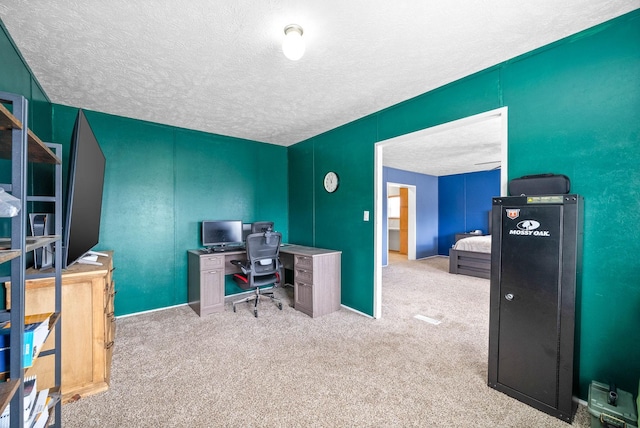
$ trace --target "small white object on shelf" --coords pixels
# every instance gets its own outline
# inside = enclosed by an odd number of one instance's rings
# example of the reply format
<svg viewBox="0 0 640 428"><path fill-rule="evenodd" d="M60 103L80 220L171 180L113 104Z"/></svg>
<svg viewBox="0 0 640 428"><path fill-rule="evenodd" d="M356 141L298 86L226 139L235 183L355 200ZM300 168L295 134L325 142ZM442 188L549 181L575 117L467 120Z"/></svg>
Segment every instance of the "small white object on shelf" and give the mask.
<svg viewBox="0 0 640 428"><path fill-rule="evenodd" d="M19 199L5 192L4 188L0 187L0 217L13 217L17 216L21 208L21 203Z"/></svg>

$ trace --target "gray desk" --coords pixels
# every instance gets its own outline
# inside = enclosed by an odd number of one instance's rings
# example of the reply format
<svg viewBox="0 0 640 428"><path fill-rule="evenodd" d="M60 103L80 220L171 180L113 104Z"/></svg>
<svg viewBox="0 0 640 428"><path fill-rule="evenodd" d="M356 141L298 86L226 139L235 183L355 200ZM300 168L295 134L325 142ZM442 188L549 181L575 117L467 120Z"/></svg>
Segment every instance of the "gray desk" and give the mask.
<svg viewBox="0 0 640 428"><path fill-rule="evenodd" d="M341 289L341 252L292 244L286 244L280 248L280 259L285 269L293 271L294 284L294 308L312 317L318 317L340 309ZM204 250L188 250L188 303L199 316L224 311L225 275L241 272L238 267L229 262L246 257L246 251L208 252Z"/></svg>

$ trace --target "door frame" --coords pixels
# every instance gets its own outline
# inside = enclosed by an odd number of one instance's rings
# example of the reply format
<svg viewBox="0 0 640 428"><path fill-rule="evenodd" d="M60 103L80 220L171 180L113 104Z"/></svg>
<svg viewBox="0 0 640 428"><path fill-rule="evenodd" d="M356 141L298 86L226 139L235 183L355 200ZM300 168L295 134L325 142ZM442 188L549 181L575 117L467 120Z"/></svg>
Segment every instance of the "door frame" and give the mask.
<svg viewBox="0 0 640 428"><path fill-rule="evenodd" d="M387 196L389 193L388 188L391 187L408 188L408 247L407 260L416 260L416 186L397 182L387 182ZM389 222L387 217L387 227L386 231L387 239L387 253L389 250ZM386 217L386 211L382 214Z"/></svg>
<svg viewBox="0 0 640 428"><path fill-rule="evenodd" d="M406 140L407 135L415 133L416 137L449 130L491 118L500 117L502 121L500 133L501 147L501 195L507 195L508 177L508 106L492 110L438 125L378 142L374 145L374 190L375 194L374 201L375 205L374 216L375 220L374 231L374 269L373 318L380 318L382 314L382 254L383 216L387 213L383 213L383 151L385 146L396 143L399 139Z"/></svg>

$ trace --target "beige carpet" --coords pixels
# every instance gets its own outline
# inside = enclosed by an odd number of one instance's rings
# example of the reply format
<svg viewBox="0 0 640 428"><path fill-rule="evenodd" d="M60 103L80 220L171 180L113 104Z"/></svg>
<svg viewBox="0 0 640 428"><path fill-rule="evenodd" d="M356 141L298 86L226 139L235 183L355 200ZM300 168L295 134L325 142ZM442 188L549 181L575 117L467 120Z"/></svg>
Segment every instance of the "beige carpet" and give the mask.
<svg viewBox="0 0 640 428"><path fill-rule="evenodd" d="M290 307L292 288L277 289L286 302L281 312L271 303L261 303L259 318L254 318L249 306L243 303L235 314L228 303L225 312L200 318L187 306L118 319L116 343L113 360L111 387L108 391L62 406L64 427L495 427L565 427L569 425L487 387L487 361L489 280L448 274L448 259L440 257L412 262L393 257L391 265L383 269L383 318L375 320L345 309L314 320ZM589 414L581 405L572 426L589 427ZM442 322L436 326L413 316L422 315Z"/></svg>

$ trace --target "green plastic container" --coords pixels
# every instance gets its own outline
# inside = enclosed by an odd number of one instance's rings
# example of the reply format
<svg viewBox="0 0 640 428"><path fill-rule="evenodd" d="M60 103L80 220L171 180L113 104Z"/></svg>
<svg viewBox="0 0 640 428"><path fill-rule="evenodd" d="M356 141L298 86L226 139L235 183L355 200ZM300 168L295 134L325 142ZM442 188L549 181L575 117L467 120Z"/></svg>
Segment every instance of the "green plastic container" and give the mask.
<svg viewBox="0 0 640 428"><path fill-rule="evenodd" d="M639 379L638 392L638 393L636 401L637 406L636 408L637 410L640 409L640 381Z"/></svg>
<svg viewBox="0 0 640 428"><path fill-rule="evenodd" d="M608 404L609 385L600 382L592 381L589 389L588 400L588 410L591 416L591 428L609 427L624 428L638 428L638 420L636 408L633 398L633 394L619 389L617 391L617 399L616 406Z"/></svg>

